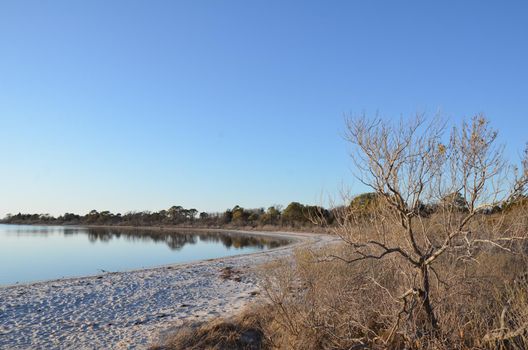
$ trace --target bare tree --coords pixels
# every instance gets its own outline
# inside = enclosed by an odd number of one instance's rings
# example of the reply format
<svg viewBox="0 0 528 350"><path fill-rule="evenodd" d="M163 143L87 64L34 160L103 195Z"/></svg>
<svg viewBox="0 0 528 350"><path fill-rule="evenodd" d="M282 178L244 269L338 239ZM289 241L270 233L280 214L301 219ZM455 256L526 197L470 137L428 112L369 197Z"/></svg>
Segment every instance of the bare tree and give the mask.
<svg viewBox="0 0 528 350"><path fill-rule="evenodd" d="M516 169L507 163L503 155L503 147L497 144L497 132L491 129L487 120L481 114L451 130L438 118L430 119L418 114L413 120L394 122L377 118L371 119L364 117L347 119L347 139L353 147L351 155L357 170L356 177L375 193L375 201L367 211L352 205L341 207L336 232L352 248L350 255L331 257L350 263L368 260L395 259L402 264L402 277L405 287L396 298L402 306L393 331L404 316L417 318L419 314L425 315L422 332L436 336L441 330L436 308L442 296L432 294L432 284L443 283L449 278L448 271L440 271L445 266L436 262L448 254L453 264L475 260L481 247L488 245L500 250L511 251L517 241L526 238L524 232L505 225L501 215L488 219L494 208L500 207L524 194L528 180L528 157L526 152L521 169ZM487 225L478 225L485 221Z"/></svg>

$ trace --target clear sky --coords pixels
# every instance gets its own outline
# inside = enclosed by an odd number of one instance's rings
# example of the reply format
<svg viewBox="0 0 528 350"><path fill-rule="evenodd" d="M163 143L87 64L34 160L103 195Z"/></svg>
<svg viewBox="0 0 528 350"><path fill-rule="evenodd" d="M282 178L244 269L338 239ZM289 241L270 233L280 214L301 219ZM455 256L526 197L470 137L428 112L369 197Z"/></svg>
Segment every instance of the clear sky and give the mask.
<svg viewBox="0 0 528 350"><path fill-rule="evenodd" d="M66 211L84 213L92 209L125 212L131 210L158 210L175 204L207 211L220 211L233 206L258 207L299 201L305 203L319 203L322 195L336 193L343 182L359 193L362 189L351 180L348 148L343 139L343 115L364 113L396 117L422 112L432 114L439 112L455 121L483 111L500 131L510 156L515 158L528 138L528 2L524 1L207 1L196 0L182 1L43 1L5 0L0 2L0 216L21 211L60 214Z"/></svg>

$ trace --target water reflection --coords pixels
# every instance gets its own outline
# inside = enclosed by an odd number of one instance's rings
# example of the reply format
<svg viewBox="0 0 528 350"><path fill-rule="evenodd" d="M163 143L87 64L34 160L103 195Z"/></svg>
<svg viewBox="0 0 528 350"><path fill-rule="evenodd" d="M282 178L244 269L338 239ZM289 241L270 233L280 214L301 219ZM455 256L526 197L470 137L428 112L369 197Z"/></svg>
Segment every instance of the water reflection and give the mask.
<svg viewBox="0 0 528 350"><path fill-rule="evenodd" d="M215 243L221 243L224 247L239 249L249 247L261 250L275 248L289 243L289 241L284 239L277 239L268 237L213 231L162 231L137 228L95 228L73 227L47 226L7 226L4 232L20 236L44 236L62 234L65 236L86 235L91 243L102 242L109 242L114 239L123 239L134 242L147 242L164 243L173 250L179 250L186 245L193 245L200 241Z"/></svg>
<svg viewBox="0 0 528 350"><path fill-rule="evenodd" d="M110 241L114 238L121 238L132 241L144 241L163 242L173 250L178 250L188 244L195 244L199 241L221 243L227 248L234 248L238 249L247 247L251 247L261 249L268 249L278 247L287 243L289 241L275 239L271 239L267 237L261 237L237 234L233 233L215 232L177 231L178 232L162 231L153 231L137 229L123 230L96 228L98 229L89 228L91 229L68 229L64 234L77 234L83 230L88 235L90 242L95 242L99 241L104 242Z"/></svg>

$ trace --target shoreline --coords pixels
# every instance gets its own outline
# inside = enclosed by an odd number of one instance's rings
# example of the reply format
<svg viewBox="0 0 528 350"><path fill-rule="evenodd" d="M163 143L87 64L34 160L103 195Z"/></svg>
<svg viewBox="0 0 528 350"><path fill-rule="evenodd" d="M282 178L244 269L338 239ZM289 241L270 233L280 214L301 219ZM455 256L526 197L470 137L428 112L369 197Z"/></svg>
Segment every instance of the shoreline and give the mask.
<svg viewBox="0 0 528 350"><path fill-rule="evenodd" d="M201 230L267 236L292 240L290 244L265 251L184 263L165 265L142 269L36 282L0 287L0 348L24 349L29 347L48 348L84 348L141 349L160 339L160 334L189 320L204 320L211 317L227 316L241 309L257 297L260 291L256 268L274 259L289 256L297 248L310 246L315 248L338 240L334 237L325 234L305 233L248 231L212 229ZM237 279L222 277L222 273L226 268L237 272ZM145 229L145 227L131 227L135 229Z"/></svg>
<svg viewBox="0 0 528 350"><path fill-rule="evenodd" d="M231 226L227 225L217 226L207 226L199 225L195 226L179 225L135 225L91 224L83 224L79 223L75 224L61 223L36 223L4 222L0 220L0 225L17 225L38 226L51 227L55 226L60 227L97 228L141 229L145 229L151 231L182 231L186 230L199 231L214 231L237 232L273 233L277 233L294 234L298 233L303 234L330 234L329 231L319 227L309 226L299 226L301 227L275 225L241 226L235 225Z"/></svg>

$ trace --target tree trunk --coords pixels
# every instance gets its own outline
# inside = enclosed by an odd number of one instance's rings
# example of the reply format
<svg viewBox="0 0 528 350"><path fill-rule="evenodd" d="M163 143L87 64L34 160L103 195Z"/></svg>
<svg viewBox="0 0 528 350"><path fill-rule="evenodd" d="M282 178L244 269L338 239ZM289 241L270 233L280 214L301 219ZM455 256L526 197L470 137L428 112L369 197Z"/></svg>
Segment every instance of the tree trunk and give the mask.
<svg viewBox="0 0 528 350"><path fill-rule="evenodd" d="M423 289L421 295L422 302L426 313L428 324L434 336L437 334L439 326L433 309L431 304L430 295L430 280L429 269L428 265L423 265L421 268L422 285Z"/></svg>

